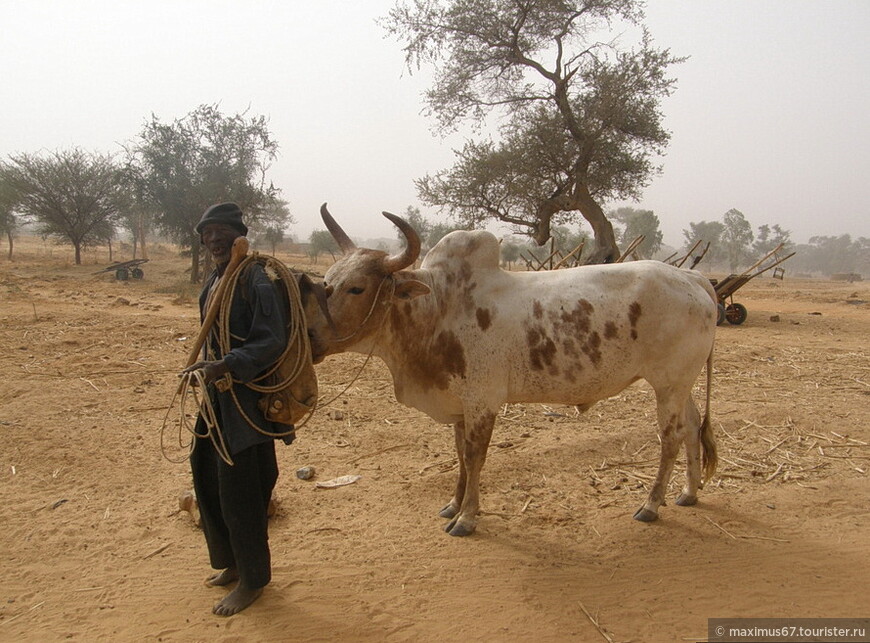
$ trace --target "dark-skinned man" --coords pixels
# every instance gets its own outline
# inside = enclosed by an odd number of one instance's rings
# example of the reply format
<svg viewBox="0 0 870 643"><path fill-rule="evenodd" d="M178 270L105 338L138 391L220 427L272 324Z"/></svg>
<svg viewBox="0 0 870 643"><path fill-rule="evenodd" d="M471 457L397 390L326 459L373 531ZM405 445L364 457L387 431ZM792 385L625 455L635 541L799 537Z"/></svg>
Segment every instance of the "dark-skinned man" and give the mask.
<svg viewBox="0 0 870 643"><path fill-rule="evenodd" d="M268 504L278 476L274 438L252 427L242 412L268 433L285 433L289 427L267 421L258 406L259 394L243 385L267 370L280 356L287 342L287 309L282 304L278 292L259 264L252 263L241 274L231 304L229 323L231 338L230 350L223 354L217 340L217 331L213 330L204 344L202 360L185 369L185 373L201 369L214 410L221 437L232 463L225 462L214 443L202 414L197 418L195 443L191 455L191 469L211 566L218 571L206 579L207 586L228 586L237 581L235 587L214 606L213 613L228 616L243 610L259 598L271 578L271 560L268 542ZM231 257L231 249L236 238L248 234L241 210L235 203L222 203L208 208L195 228L203 244L213 257L216 268L206 281L200 296L200 311L203 318ZM219 391L214 383L228 372L239 382L232 385L238 405L230 391Z"/></svg>

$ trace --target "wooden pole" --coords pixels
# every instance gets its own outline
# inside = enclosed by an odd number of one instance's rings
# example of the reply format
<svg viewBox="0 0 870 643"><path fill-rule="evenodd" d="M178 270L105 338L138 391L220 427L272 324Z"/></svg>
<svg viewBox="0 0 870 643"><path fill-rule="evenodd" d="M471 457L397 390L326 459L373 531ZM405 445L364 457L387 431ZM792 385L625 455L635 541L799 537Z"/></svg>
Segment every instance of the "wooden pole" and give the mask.
<svg viewBox="0 0 870 643"><path fill-rule="evenodd" d="M206 313L196 339L190 353L185 367L189 367L199 360L201 349L215 321L220 307L220 303L229 281L247 255L249 247L248 238L239 235L235 240L231 249L231 256L220 283L211 299L211 303Z"/></svg>

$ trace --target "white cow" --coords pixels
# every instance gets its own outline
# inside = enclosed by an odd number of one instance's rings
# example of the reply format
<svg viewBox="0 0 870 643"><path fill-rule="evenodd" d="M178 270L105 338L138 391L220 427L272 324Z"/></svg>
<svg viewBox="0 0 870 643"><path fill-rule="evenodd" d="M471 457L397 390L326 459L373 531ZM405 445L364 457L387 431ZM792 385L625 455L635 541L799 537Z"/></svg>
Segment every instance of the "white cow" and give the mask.
<svg viewBox="0 0 870 643"><path fill-rule="evenodd" d="M408 271L420 252L419 236L402 218L384 213L407 237L407 248L399 255L355 247L323 205L321 215L344 254L325 274L329 321L315 305L307 308L315 363L328 354L350 351L379 356L392 372L397 400L422 411L440 423L453 423L460 470L454 496L439 514L451 520L444 529L456 537L473 533L479 506L479 480L497 414L504 403L565 403L586 410L595 402L618 393L640 378L648 381L656 393L661 450L659 471L646 502L633 516L640 521L656 520L680 445L686 444L687 480L676 504L693 505L701 485L701 444L706 481L715 470L716 454L709 418L711 360L717 319L716 296L708 280L698 273L651 261L589 266L548 272L507 272L499 268L499 241L486 231L448 233L427 255L420 269ZM707 366L707 409L703 421L690 391L706 362Z"/></svg>

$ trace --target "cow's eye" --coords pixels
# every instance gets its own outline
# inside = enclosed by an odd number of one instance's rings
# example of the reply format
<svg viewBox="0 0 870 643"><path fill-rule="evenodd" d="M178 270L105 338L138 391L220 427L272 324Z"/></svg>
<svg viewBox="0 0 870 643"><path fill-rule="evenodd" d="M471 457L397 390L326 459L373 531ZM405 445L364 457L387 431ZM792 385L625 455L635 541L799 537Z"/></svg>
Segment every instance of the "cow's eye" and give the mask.
<svg viewBox="0 0 870 643"><path fill-rule="evenodd" d="M357 295L361 294L364 292L364 288L358 287L351 287L348 291L350 294Z"/></svg>

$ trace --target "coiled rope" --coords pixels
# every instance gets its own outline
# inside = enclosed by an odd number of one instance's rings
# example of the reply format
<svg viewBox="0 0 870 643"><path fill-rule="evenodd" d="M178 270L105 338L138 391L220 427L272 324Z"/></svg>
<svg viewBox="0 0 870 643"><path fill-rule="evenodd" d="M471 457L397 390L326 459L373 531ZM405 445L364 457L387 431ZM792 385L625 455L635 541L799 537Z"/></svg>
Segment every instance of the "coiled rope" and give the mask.
<svg viewBox="0 0 870 643"><path fill-rule="evenodd" d="M258 425L244 410L236 394L235 385L242 385L263 395L286 389L312 361L310 342L297 279L283 263L274 258L253 253L245 258L231 274L224 273L223 278L228 280L219 300L213 303L219 306L219 313L215 323L220 354L225 355L230 351L232 338L241 339L230 332L230 310L239 280L245 269L253 263L262 265L268 277L282 285L289 305L289 317L287 342L281 356L262 374L250 382L241 382L228 373L214 383L218 391L228 391L240 414L253 429L272 438L282 438L290 435L309 421L318 406L316 400L302 423L285 432L272 432ZM161 451L167 460L178 463L188 458L196 438L207 438L211 440L217 453L230 466L233 462L219 426L216 413L201 370L181 374L181 380L170 403L161 428ZM187 456L179 460L172 459L167 453L164 437L171 411L178 408L178 447L189 450ZM196 407L206 426L206 435L198 434L190 419L197 416L187 412L189 395L192 390ZM282 378L272 383L265 383L286 363L292 365ZM185 432L194 436L189 444L184 443ZM196 390L204 392L201 396Z"/></svg>

